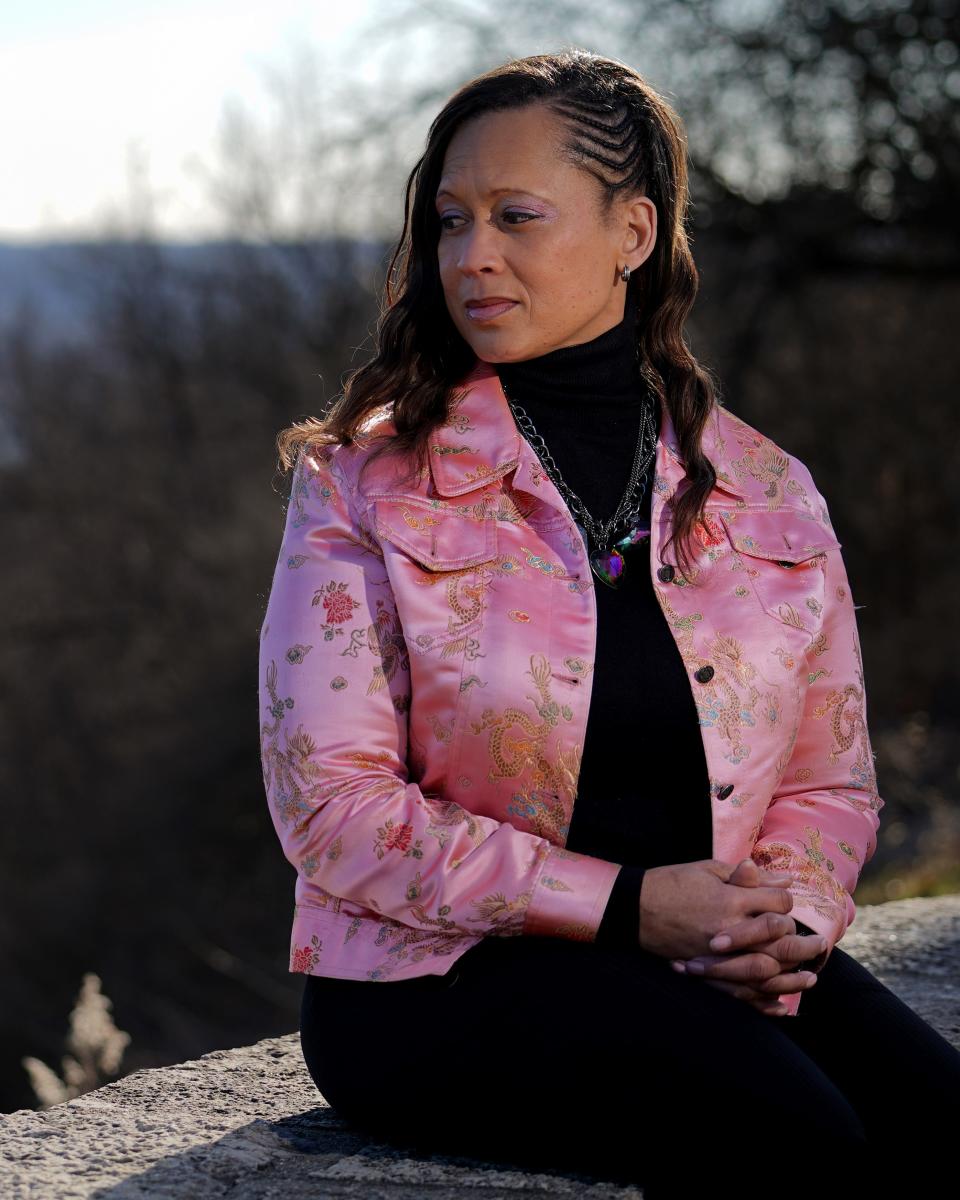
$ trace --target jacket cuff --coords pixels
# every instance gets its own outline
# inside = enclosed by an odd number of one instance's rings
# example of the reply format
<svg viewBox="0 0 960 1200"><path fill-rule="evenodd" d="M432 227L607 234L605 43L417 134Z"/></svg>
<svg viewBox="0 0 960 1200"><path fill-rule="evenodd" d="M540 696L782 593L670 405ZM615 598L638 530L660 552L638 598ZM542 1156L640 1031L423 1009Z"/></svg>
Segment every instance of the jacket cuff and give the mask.
<svg viewBox="0 0 960 1200"><path fill-rule="evenodd" d="M557 937L583 941L594 941L621 865L552 845L546 852L542 867L533 888L522 931L522 935Z"/></svg>
<svg viewBox="0 0 960 1200"><path fill-rule="evenodd" d="M618 874L595 939L597 943L637 947L639 943L640 893L646 868L624 865Z"/></svg>

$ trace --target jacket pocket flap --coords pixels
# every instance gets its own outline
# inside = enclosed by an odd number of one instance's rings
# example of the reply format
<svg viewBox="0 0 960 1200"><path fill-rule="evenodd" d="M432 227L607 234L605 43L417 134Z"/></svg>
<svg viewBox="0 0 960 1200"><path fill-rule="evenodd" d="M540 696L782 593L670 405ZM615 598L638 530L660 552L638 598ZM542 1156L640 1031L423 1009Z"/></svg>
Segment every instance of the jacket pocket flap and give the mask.
<svg viewBox="0 0 960 1200"><path fill-rule="evenodd" d="M782 508L777 510L746 509L721 510L717 512L734 549L749 556L771 560L790 566L805 561L841 545L834 534L812 516L799 509Z"/></svg>
<svg viewBox="0 0 960 1200"><path fill-rule="evenodd" d="M481 519L449 509L400 498L377 498L373 502L375 532L377 536L392 542L429 571L444 571L470 567L493 559L497 552L497 524L494 518Z"/></svg>

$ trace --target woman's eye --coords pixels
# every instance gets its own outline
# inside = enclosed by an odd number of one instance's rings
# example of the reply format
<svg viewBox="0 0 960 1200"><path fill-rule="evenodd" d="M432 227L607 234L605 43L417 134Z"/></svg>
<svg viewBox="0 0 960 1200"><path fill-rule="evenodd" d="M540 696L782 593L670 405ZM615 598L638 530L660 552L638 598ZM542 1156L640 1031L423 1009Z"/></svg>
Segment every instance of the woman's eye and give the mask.
<svg viewBox="0 0 960 1200"><path fill-rule="evenodd" d="M513 225L525 223L529 220L535 219L538 214L526 212L521 210L506 210L503 214L503 218L509 224ZM450 230L455 227L447 223L459 219L458 214L448 214L438 218L441 229ZM512 217L517 217L522 219L519 221L512 221L507 219Z"/></svg>

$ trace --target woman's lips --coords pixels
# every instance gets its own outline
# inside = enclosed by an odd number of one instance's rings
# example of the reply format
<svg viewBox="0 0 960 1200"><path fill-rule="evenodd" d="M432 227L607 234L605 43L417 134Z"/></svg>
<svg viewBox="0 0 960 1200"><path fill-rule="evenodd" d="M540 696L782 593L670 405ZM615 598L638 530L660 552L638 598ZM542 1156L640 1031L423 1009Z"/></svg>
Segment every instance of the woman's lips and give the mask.
<svg viewBox="0 0 960 1200"><path fill-rule="evenodd" d="M514 301L499 301L494 303L476 304L467 304L466 311L468 318L474 321L488 321L505 313L516 306L518 302Z"/></svg>

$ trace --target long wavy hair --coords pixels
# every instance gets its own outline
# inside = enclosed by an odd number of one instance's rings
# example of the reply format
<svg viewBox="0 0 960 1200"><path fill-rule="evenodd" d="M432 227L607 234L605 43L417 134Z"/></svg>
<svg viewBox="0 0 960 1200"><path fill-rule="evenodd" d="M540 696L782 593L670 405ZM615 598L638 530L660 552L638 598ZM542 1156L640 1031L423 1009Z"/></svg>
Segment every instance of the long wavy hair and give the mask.
<svg viewBox="0 0 960 1200"><path fill-rule="evenodd" d="M688 545L717 475L701 448L701 434L714 405L720 403L712 374L698 363L685 342L684 325L700 285L685 226L689 207L686 134L679 114L634 69L616 60L578 49L511 60L471 80L453 94L430 126L425 151L406 179L404 226L387 271L374 357L353 371L322 418L309 417L281 431L277 440L281 467L291 469L303 448L334 443L368 445L365 426L375 424L373 414L383 408L392 419L393 432L379 433L363 467L388 451L411 459L410 479L428 470L430 433L448 419L454 388L477 359L449 316L440 277L437 248L441 230L434 200L448 143L462 123L487 113L542 103L562 119L558 154L597 180L599 213L606 220L617 197L644 194L656 204L659 228L653 253L631 276L627 286L635 291L636 330L641 368L654 395L666 403L676 430L686 476L670 501L672 530L666 544L676 539L681 570L691 576Z"/></svg>

